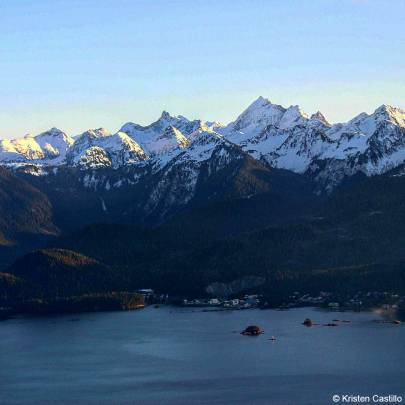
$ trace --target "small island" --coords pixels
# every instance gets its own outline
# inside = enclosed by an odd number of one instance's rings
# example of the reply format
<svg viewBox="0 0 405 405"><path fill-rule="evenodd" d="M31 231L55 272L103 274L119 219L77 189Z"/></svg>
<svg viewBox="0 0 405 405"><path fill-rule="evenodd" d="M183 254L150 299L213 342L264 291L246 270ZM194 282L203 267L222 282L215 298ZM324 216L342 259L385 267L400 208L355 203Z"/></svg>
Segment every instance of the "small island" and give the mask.
<svg viewBox="0 0 405 405"><path fill-rule="evenodd" d="M264 332L259 326L255 325L251 325L247 327L241 333L241 334L247 336L257 336L264 333Z"/></svg>

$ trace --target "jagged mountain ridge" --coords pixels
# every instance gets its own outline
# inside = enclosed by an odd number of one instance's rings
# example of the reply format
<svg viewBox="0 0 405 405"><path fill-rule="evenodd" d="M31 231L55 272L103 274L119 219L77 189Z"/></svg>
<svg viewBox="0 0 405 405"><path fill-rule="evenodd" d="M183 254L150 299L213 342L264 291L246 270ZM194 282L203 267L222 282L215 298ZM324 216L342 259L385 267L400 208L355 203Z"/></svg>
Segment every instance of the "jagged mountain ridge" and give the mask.
<svg viewBox="0 0 405 405"><path fill-rule="evenodd" d="M367 175L381 174L395 167L404 160L405 145L403 139L405 127L405 110L384 105L375 110L373 114L362 113L347 123L330 125L320 111L309 117L296 106L292 106L286 109L260 97L232 123L220 130L229 139L241 145L250 153L259 158L265 159L271 166L290 170L300 173L312 172L311 164L316 161L330 161L336 171L336 161L341 162L342 170L347 174L353 174L359 171Z"/></svg>
<svg viewBox="0 0 405 405"><path fill-rule="evenodd" d="M231 123L225 126L215 122L191 121L182 116L174 117L164 111L158 120L147 126L143 126L129 122L123 125L119 132L112 134L104 129L89 130L74 139L54 128L37 136L28 136L20 139L0 141L0 163L13 166L32 164L31 173L37 175L46 174L51 166L70 166L88 170L107 168L116 169L127 166L150 166L155 173L178 159L189 159L192 163L196 158L204 160L205 144L214 144L221 138L240 147L254 158L263 161L271 167L290 170L294 172L307 175L324 189L330 190L346 178L360 172L368 176L384 173L401 165L405 160L405 111L394 107L383 105L370 114L363 113L344 124L330 124L319 111L309 116L296 105L285 108L260 96ZM196 142L200 137L202 142Z"/></svg>

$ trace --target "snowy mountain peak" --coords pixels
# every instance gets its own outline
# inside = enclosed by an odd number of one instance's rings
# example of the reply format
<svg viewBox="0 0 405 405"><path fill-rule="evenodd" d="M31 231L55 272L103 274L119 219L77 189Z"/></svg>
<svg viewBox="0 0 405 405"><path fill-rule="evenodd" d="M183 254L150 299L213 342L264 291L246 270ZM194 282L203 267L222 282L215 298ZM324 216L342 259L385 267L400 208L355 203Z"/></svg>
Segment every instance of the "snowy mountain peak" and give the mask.
<svg viewBox="0 0 405 405"><path fill-rule="evenodd" d="M73 138L68 135L64 132L54 127L47 131L43 132L38 135L34 137L37 141L45 139L48 140L53 143L54 142L58 142L58 139L59 140L65 143L69 146L74 143L74 142Z"/></svg>
<svg viewBox="0 0 405 405"><path fill-rule="evenodd" d="M74 142L73 138L57 128L53 127L51 129L36 136L35 135L35 140L39 145L43 152L44 156L43 158L53 159L57 158L61 162L65 157L66 153L69 148ZM54 164L58 162L53 161Z"/></svg>
<svg viewBox="0 0 405 405"><path fill-rule="evenodd" d="M28 134L22 138L9 140L0 140L0 160L8 163L25 162L25 161L32 162L45 163L48 161L57 164L63 161L67 150L74 142L72 138L57 128L51 128L51 129L35 136Z"/></svg>
<svg viewBox="0 0 405 405"><path fill-rule="evenodd" d="M38 135L39 136L46 134L54 136L58 136L62 134L64 134L64 132L59 129L55 127L53 127L47 131L44 132Z"/></svg>
<svg viewBox="0 0 405 405"><path fill-rule="evenodd" d="M298 105L293 105L295 106L290 106L284 113L278 125L281 129L291 128L297 125L304 125L308 119L308 115L306 113L302 111Z"/></svg>
<svg viewBox="0 0 405 405"><path fill-rule="evenodd" d="M162 134L158 136L153 140L149 146L149 150L152 150L154 154L163 154L168 152L174 149L180 148L184 148L190 144L189 140L184 136L182 132L172 125L168 125L165 129Z"/></svg>
<svg viewBox="0 0 405 405"><path fill-rule="evenodd" d="M206 160L210 157L214 149L219 145L223 145L230 144L224 137L214 132L210 131L201 131L198 137L195 137L193 141L189 145L180 156L182 161L191 160L189 161L200 162Z"/></svg>
<svg viewBox="0 0 405 405"><path fill-rule="evenodd" d="M172 116L169 112L165 111L163 111L159 119L145 128L153 128L157 130L164 130L168 125L172 125L176 127L183 124L183 125L189 123L190 121L185 117L180 115L178 116Z"/></svg>
<svg viewBox="0 0 405 405"><path fill-rule="evenodd" d="M319 111L317 111L317 112L311 115L310 120L314 121L318 121L322 123L327 126L330 126L330 124L326 119L324 115Z"/></svg>
<svg viewBox="0 0 405 405"><path fill-rule="evenodd" d="M268 138L269 134L277 135L276 133L292 129L297 126L305 127L310 121L307 114L297 105L293 105L286 109L283 106L271 103L269 100L259 96L234 122L223 128L218 128L217 131L227 137L234 142L240 144L248 144L252 143L257 145L262 137ZM282 137L278 137L276 141L268 140L268 146L281 141ZM321 123L312 121L310 126L319 126ZM285 134L281 135L285 138Z"/></svg>
<svg viewBox="0 0 405 405"><path fill-rule="evenodd" d="M261 96L260 96L250 104L249 109L250 107L255 108L260 107L271 104L273 103L267 98L265 98Z"/></svg>
<svg viewBox="0 0 405 405"><path fill-rule="evenodd" d="M127 122L120 128L119 132L123 132L130 136L131 137L133 137L136 132L144 130L144 127L138 124L131 122Z"/></svg>
<svg viewBox="0 0 405 405"><path fill-rule="evenodd" d="M403 110L399 108L384 104L377 108L373 114L376 118L377 119L387 120L390 121L396 125L398 125L402 127L405 127L405 110Z"/></svg>
<svg viewBox="0 0 405 405"><path fill-rule="evenodd" d="M138 144L125 133L121 132L111 135L104 128L93 130L88 130L80 136L68 151L66 157L69 165L78 166L85 168L118 167L136 163L145 160L147 157L140 145Z"/></svg>
<svg viewBox="0 0 405 405"><path fill-rule="evenodd" d="M342 139L357 137L365 137L363 138L368 139L374 134L383 126L388 123L389 124L400 127L405 127L405 111L397 108L386 105L382 105L375 110L372 114L361 113L346 123L333 125L328 132L328 135L333 139L338 141Z"/></svg>
<svg viewBox="0 0 405 405"><path fill-rule="evenodd" d="M222 130L224 134L234 134L236 138L243 138L255 136L264 130L268 125L277 125L286 111L286 109L279 105L273 104L268 100L260 97L248 106L249 107L239 115L237 119Z"/></svg>
<svg viewBox="0 0 405 405"><path fill-rule="evenodd" d="M160 120L169 120L173 117L168 112L164 110L163 112L162 110L162 113L160 117Z"/></svg>
<svg viewBox="0 0 405 405"><path fill-rule="evenodd" d="M151 155L160 155L177 148L182 148L188 145L189 141L188 139L191 134L200 129L203 130L207 129L201 120L190 121L185 116L172 116L164 110L159 119L146 127L131 123L126 124L120 129L141 145L146 152Z"/></svg>
<svg viewBox="0 0 405 405"><path fill-rule="evenodd" d="M91 139L105 137L111 135L109 131L107 129L103 128L100 128L96 129L90 129L84 132L80 135L79 135L78 139L82 138L87 138Z"/></svg>
<svg viewBox="0 0 405 405"><path fill-rule="evenodd" d="M261 117L268 117L279 112L283 113L287 110L280 105L274 104L268 99L264 98L260 96L260 97L251 103L247 108L240 116L248 116L248 115Z"/></svg>

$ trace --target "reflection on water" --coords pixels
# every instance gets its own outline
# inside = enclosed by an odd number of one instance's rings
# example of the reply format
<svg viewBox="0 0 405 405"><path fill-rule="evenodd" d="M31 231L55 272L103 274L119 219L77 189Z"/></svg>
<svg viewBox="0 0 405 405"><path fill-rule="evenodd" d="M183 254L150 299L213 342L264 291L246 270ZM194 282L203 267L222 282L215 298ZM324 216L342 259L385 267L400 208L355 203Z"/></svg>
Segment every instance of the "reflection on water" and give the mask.
<svg viewBox="0 0 405 405"><path fill-rule="evenodd" d="M405 373L405 326L374 322L376 314L347 312L340 314L304 308L287 311L255 310L220 312L198 312L170 307L151 308L140 311L84 314L72 316L14 319L0 323L0 403L93 403L186 404L244 404L254 402L276 404L329 404L333 393L378 394L383 393L405 395L404 377ZM307 328L302 325L304 318L310 318L320 325L328 323L338 317L351 321L335 327L317 326ZM266 332L258 337L241 336L239 332L251 324L259 325Z"/></svg>

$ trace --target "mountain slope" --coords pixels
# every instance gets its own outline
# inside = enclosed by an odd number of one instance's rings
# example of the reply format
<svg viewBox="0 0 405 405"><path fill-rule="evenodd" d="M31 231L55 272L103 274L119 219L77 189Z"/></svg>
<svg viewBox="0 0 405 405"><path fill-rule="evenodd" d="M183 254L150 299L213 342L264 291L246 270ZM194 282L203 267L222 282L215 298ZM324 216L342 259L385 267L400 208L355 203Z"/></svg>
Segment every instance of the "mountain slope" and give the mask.
<svg viewBox="0 0 405 405"><path fill-rule="evenodd" d="M0 167L0 269L4 269L8 265L17 257L32 248L37 247L45 243L48 239L56 236L59 231L53 221L52 205L46 195L30 184L16 176L8 170Z"/></svg>
<svg viewBox="0 0 405 405"><path fill-rule="evenodd" d="M0 233L8 239L12 240L22 234L37 234L48 235L57 233L57 229L52 222L52 207L47 197L37 189L25 181L19 178L6 169L0 167Z"/></svg>
<svg viewBox="0 0 405 405"><path fill-rule="evenodd" d="M64 297L89 293L112 291L117 287L117 282L111 270L106 266L93 259L78 253L72 251L59 249L45 249L30 253L17 260L6 272L13 275L26 282L36 297Z"/></svg>
<svg viewBox="0 0 405 405"><path fill-rule="evenodd" d="M405 242L404 199L404 179L397 177L386 176L367 178L336 191L330 197L311 205L308 201L302 200L303 209L298 216L288 216L277 206L287 203L284 196L279 201L267 193L250 198L208 202L179 213L160 227L148 230L117 225L100 225L89 227L57 241L56 246L81 251L106 263L127 269L135 278L152 287L175 294L203 294L207 286L215 282L228 283L248 277L260 277L265 279L267 291L271 291L276 287L280 292L287 288L315 291L326 287L330 290L346 291L350 289L377 289L386 288L405 291L405 252L403 248Z"/></svg>

